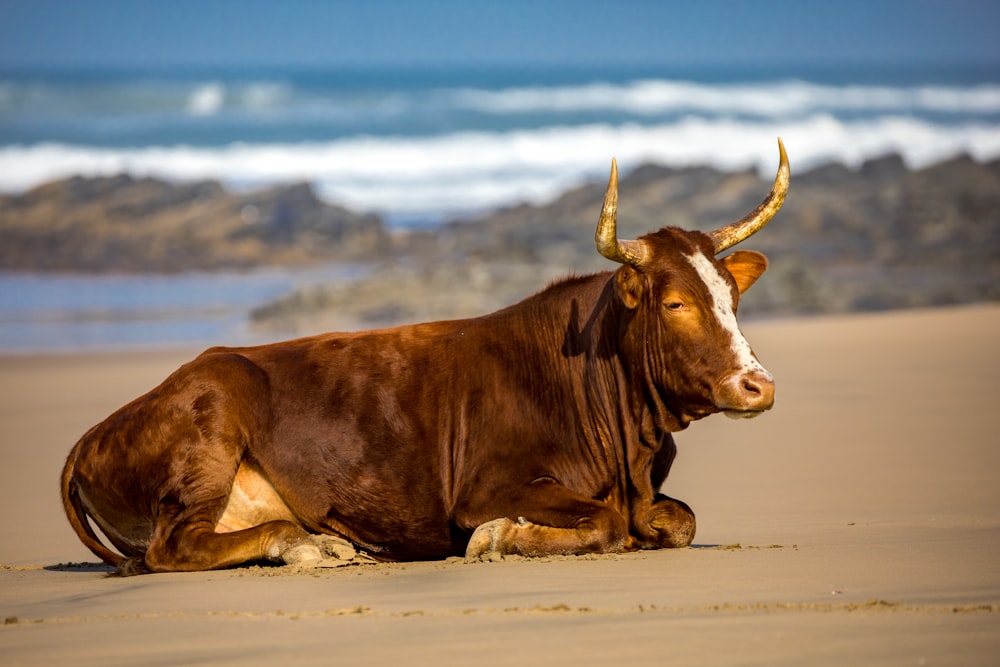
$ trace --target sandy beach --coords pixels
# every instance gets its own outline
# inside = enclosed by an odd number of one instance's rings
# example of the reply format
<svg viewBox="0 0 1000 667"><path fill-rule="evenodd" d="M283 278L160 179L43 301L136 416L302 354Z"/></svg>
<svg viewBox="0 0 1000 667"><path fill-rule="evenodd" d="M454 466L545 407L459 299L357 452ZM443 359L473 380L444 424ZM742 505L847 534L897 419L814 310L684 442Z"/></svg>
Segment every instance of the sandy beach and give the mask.
<svg viewBox="0 0 1000 667"><path fill-rule="evenodd" d="M119 406L155 385L198 349L0 357L0 618L0 665L328 664L363 660L366 664L765 665L996 665L1000 659L1000 450L994 417L1000 388L1000 304L958 308L749 323L744 328L759 357L777 379L776 409L754 421L732 421L717 415L678 435L679 456L664 491L689 503L699 518L694 548L608 556L466 564L457 559L412 564L362 565L296 574L277 568L245 568L217 572L113 578L77 540L62 513L56 481L65 456L80 434Z"/></svg>

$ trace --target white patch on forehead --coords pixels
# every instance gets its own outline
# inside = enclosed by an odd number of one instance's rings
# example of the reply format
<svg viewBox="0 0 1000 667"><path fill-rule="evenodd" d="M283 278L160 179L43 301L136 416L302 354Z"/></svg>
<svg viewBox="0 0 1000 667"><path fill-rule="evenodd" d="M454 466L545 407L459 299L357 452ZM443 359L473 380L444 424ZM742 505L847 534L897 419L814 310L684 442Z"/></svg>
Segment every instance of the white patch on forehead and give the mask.
<svg viewBox="0 0 1000 667"><path fill-rule="evenodd" d="M730 284L711 261L700 250L687 257L708 289L712 300L713 310L721 327L730 334L731 348L735 356L737 366L740 372L758 371L770 375L753 355L750 345L740 330L736 319Z"/></svg>

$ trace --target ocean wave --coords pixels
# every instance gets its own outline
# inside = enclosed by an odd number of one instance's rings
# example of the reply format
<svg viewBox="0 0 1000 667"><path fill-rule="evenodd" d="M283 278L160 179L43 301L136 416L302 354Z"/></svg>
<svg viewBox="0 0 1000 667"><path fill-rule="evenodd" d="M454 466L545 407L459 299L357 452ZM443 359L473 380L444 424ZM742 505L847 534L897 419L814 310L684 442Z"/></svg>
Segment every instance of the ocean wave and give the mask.
<svg viewBox="0 0 1000 667"><path fill-rule="evenodd" d="M293 88L286 84L262 81L264 82L253 82L243 85L240 89L240 98L243 105L249 109L262 110L275 108L285 105L293 96Z"/></svg>
<svg viewBox="0 0 1000 667"><path fill-rule="evenodd" d="M225 101L225 89L220 83L209 83L197 87L189 96L186 109L192 114L198 116L207 116L216 114L222 107Z"/></svg>
<svg viewBox="0 0 1000 667"><path fill-rule="evenodd" d="M219 147L162 146L116 149L50 143L0 148L0 191L21 191L46 181L73 175L95 176L122 173L179 180L216 179L239 188L305 180L313 182L324 197L356 208L394 215L431 214L484 209L523 201L540 202L555 196L566 188L587 180L605 179L612 155L624 171L650 161L672 166L706 165L728 170L755 168L768 178L776 165L775 136L783 136L795 171L833 160L855 167L867 159L893 152L900 154L910 167L918 168L964 152L981 161L1000 159L1000 125L986 123L940 124L902 115L847 121L828 114L817 114L789 122L718 119L690 116L675 122L647 126L635 123L564 126L501 132L465 132L426 137L355 137L329 142L278 144L235 144Z"/></svg>
<svg viewBox="0 0 1000 667"><path fill-rule="evenodd" d="M84 113L95 115L169 114L209 116L225 111L239 112L280 109L289 117L315 115L318 109L333 113L342 108L384 113L388 107L394 115L474 112L491 116L535 114L620 113L650 116L696 112L715 115L744 114L778 118L826 112L1000 114L1000 83L984 83L965 85L833 85L800 80L780 80L746 83L716 83L653 78L579 84L498 87L416 87L411 89L342 87L333 82L309 85L285 80L261 79L241 81L223 80L180 81L151 79L96 81L85 83L0 79L0 114L10 117L40 115L54 117Z"/></svg>
<svg viewBox="0 0 1000 667"><path fill-rule="evenodd" d="M490 114L560 113L613 111L650 115L684 112L698 112L720 114L742 113L770 117L785 117L823 111L922 112L983 114L1000 112L1000 86L988 84L969 87L929 86L901 87L852 85L832 86L799 81L776 82L768 84L715 84L662 80L640 80L621 85L598 83L579 86L545 87L519 87L500 90L468 89L455 91L451 96L455 106Z"/></svg>
<svg viewBox="0 0 1000 667"><path fill-rule="evenodd" d="M14 119L41 116L51 118L112 118L148 115L162 122L172 113L179 115L210 116L227 110L252 111L295 106L297 100L294 86L285 83L268 81L228 82L212 80L192 82L146 80L76 84L29 80L25 81L0 80L0 118Z"/></svg>
<svg viewBox="0 0 1000 667"><path fill-rule="evenodd" d="M265 112L289 106L294 93L287 85L269 82L254 82L236 85L226 85L216 82L199 85L188 95L185 108L188 113L195 116L210 116L218 114L226 108L255 112Z"/></svg>

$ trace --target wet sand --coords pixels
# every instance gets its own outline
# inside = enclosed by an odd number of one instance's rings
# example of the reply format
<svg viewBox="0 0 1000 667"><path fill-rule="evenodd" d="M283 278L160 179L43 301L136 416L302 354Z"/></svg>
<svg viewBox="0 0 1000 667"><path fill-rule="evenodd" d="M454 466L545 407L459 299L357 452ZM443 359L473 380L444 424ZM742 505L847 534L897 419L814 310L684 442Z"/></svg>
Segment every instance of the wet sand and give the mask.
<svg viewBox="0 0 1000 667"><path fill-rule="evenodd" d="M458 559L425 563L355 566L305 573L258 567L204 573L112 578L76 539L62 513L56 481L65 455L82 432L121 405L152 387L198 350L0 357L0 618L0 663L92 665L179 664L330 664L344 660L381 664L763 664L994 665L1000 657L1000 445L994 418L1000 406L1000 305L753 323L744 328L759 356L778 381L777 407L754 421L732 421L717 415L678 435L679 456L664 491L689 502L699 517L695 548L609 556L464 564Z"/></svg>

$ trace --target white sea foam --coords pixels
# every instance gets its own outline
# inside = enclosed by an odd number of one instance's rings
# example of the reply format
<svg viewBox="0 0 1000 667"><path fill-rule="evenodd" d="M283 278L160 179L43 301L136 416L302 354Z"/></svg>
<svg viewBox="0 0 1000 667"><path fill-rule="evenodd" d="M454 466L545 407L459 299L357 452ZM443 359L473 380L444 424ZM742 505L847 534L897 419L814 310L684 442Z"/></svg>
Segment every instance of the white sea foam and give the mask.
<svg viewBox="0 0 1000 667"><path fill-rule="evenodd" d="M225 101L225 89L220 83L209 83L199 86L191 93L187 103L187 109L189 113L198 116L209 116L215 114L222 108Z"/></svg>
<svg viewBox="0 0 1000 667"><path fill-rule="evenodd" d="M676 122L647 126L631 123L617 125L603 124L498 132L469 132L427 137L355 137L332 142L281 144L232 144L222 147L159 146L135 148L95 148L52 143L0 148L0 191L20 191L49 180L76 174L91 176L121 173L181 180L212 178L243 187L302 180L314 181L321 195L357 208L393 214L413 214L488 208L522 201L544 201L577 182L605 179L612 155L625 171L650 161L673 166L708 165L723 169L756 168L769 179L777 160L775 137L783 137L795 171L836 160L854 168L867 159L896 151L911 167L919 168L964 152L982 161L1000 158L1000 125L981 123L943 125L902 115L847 121L823 113L792 121L753 121L688 117Z"/></svg>

